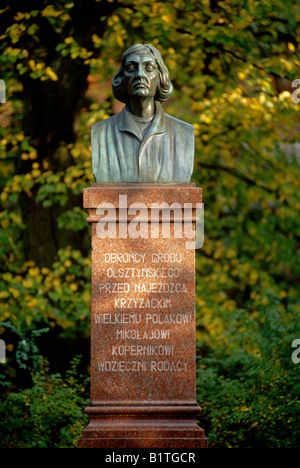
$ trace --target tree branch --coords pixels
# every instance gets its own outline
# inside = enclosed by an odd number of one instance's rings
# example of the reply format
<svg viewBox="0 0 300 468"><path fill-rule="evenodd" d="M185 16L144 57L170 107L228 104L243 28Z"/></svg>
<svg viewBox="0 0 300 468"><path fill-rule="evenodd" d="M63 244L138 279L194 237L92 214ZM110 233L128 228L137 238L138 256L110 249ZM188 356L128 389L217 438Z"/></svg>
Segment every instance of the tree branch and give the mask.
<svg viewBox="0 0 300 468"><path fill-rule="evenodd" d="M277 195L279 191L274 191L266 186L257 184L253 179L251 179L243 174L237 170L233 168L220 165L216 164L202 163L198 163L199 168L205 168L214 170L218 171L219 170L223 171L238 178L244 182L251 186L256 186L254 187L260 188L270 193Z"/></svg>

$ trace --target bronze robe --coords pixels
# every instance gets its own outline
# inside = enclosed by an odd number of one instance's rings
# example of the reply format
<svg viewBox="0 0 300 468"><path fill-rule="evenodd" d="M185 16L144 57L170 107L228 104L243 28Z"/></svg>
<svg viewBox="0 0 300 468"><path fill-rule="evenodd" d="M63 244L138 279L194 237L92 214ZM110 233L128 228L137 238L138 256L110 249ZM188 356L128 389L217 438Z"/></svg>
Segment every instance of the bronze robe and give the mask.
<svg viewBox="0 0 300 468"><path fill-rule="evenodd" d="M92 125L92 152L93 172L96 183L119 182L158 183L189 183L193 171L194 157L194 127L187 123L167 115L163 110L160 103L156 102L154 118L144 137L138 125L126 107L117 115Z"/></svg>

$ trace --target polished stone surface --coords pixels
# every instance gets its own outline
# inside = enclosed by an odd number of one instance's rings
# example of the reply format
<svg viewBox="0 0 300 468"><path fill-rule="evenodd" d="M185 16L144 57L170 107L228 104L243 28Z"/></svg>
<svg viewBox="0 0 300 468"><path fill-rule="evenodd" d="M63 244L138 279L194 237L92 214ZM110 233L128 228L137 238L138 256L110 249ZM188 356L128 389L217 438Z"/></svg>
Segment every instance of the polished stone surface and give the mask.
<svg viewBox="0 0 300 468"><path fill-rule="evenodd" d="M195 319L195 250L187 249L179 207L189 202L194 209L201 200L201 191L192 184L175 185L119 184L94 185L84 190L84 206L90 215L88 219L92 226L92 294L91 317L91 405L85 410L90 417L90 424L83 432L79 447L151 447L188 448L207 447L207 442L203 431L196 423L200 410L196 402ZM116 214L116 237L104 238L104 226L111 222ZM156 211L151 223L151 211L155 203L164 208L161 212ZM168 207L177 202L175 211L171 213L171 223L167 215ZM194 223L193 213L189 220ZM180 228L183 234L179 238Z"/></svg>

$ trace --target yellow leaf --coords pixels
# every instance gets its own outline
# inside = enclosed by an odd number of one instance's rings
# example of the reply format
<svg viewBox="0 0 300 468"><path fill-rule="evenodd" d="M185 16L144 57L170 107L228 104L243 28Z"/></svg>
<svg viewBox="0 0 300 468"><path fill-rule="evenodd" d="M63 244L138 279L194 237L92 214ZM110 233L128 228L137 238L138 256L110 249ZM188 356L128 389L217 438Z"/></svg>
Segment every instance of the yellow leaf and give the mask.
<svg viewBox="0 0 300 468"><path fill-rule="evenodd" d="M30 68L31 68L34 72L36 68L35 61L31 59L28 63Z"/></svg>
<svg viewBox="0 0 300 468"><path fill-rule="evenodd" d="M288 43L288 49L293 52L295 51L295 47L293 43Z"/></svg>
<svg viewBox="0 0 300 468"><path fill-rule="evenodd" d="M49 67L47 67L46 70L46 74L54 81L58 81L58 77L56 73Z"/></svg>
<svg viewBox="0 0 300 468"><path fill-rule="evenodd" d="M20 294L19 291L12 288L9 288L9 290L13 296L14 298L18 298Z"/></svg>
<svg viewBox="0 0 300 468"><path fill-rule="evenodd" d="M4 219L2 220L1 221L1 226L4 228L2 229L7 229L9 227L10 223L9 219Z"/></svg>
<svg viewBox="0 0 300 468"><path fill-rule="evenodd" d="M24 17L24 13L20 12L19 12L14 16L14 20L17 21L19 21L23 19Z"/></svg>
<svg viewBox="0 0 300 468"><path fill-rule="evenodd" d="M122 36L117 35L117 38L116 39L119 47L122 48L124 47L124 43L121 37Z"/></svg>
<svg viewBox="0 0 300 468"><path fill-rule="evenodd" d="M34 267L36 268L30 268L28 272L30 277L35 278L39 275L40 271L38 267Z"/></svg>
<svg viewBox="0 0 300 468"><path fill-rule="evenodd" d="M31 288L33 286L33 282L32 280L24 279L22 283L23 286L27 289Z"/></svg>
<svg viewBox="0 0 300 468"><path fill-rule="evenodd" d="M0 299L4 299L10 297L10 296L9 292L5 291L0 291Z"/></svg>
<svg viewBox="0 0 300 468"><path fill-rule="evenodd" d="M30 189L26 186L24 186L23 189L25 193L26 193L29 198L32 198L33 195Z"/></svg>
<svg viewBox="0 0 300 468"><path fill-rule="evenodd" d="M32 177L35 178L40 176L41 175L41 171L38 169L34 169L31 174L32 174Z"/></svg>
<svg viewBox="0 0 300 468"><path fill-rule="evenodd" d="M41 71L45 66L45 64L43 63L39 63L36 65L36 69L39 71Z"/></svg>
<svg viewBox="0 0 300 468"><path fill-rule="evenodd" d="M165 22L168 23L169 23L173 20L172 19L171 15L162 15L161 19Z"/></svg>
<svg viewBox="0 0 300 468"><path fill-rule="evenodd" d="M97 45L101 44L102 40L97 34L93 34L92 37L92 41L93 41L95 45Z"/></svg>
<svg viewBox="0 0 300 468"><path fill-rule="evenodd" d="M289 100L291 99L291 95L290 91L284 90L286 91L284 91L278 95L280 96L278 97L279 101L283 101L289 99Z"/></svg>
<svg viewBox="0 0 300 468"><path fill-rule="evenodd" d="M28 305L28 307L32 308L37 306L38 304L38 300L35 298L34 298L30 300L27 305Z"/></svg>

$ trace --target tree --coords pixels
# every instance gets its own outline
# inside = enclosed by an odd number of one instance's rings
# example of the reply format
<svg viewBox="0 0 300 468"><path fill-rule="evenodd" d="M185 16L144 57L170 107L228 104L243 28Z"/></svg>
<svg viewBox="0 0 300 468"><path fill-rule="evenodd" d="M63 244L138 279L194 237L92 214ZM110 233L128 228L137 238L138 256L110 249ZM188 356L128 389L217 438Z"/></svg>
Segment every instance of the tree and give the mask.
<svg viewBox="0 0 300 468"><path fill-rule="evenodd" d="M175 91L173 97L164 105L167 112L196 125L196 148L194 181L203 188L205 207L205 244L197 254L197 300L199 351L201 356L216 346L235 310L242 309L253 315L258 303L267 307L270 291L278 297L282 305L299 314L299 199L298 195L299 161L297 142L299 131L299 104L292 101L293 79L300 78L299 29L300 12L296 2L279 0L243 1L194 0L152 1L146 3L140 0L79 0L67 2L34 0L10 2L3 0L1 8L0 58L1 78L5 80L7 91L7 104L0 104L1 224L0 297L3 301L0 320L11 322L25 332L49 325L48 337L51 343L51 332L73 342L88 335L84 320L89 316L90 283L89 234L82 205L82 189L92 182L90 143L90 126L120 109L111 95L110 83L123 50L136 42L152 43L160 49L169 68Z"/></svg>
<svg viewBox="0 0 300 468"><path fill-rule="evenodd" d="M22 135L26 135L26 142L30 141L35 155L35 165L41 167L47 163L47 167L55 173L65 170L75 163L71 150L76 140L75 123L83 104L89 72L89 65L84 62L94 52L92 36L96 31L102 36L105 30L106 18L116 7L115 3L88 1L71 3L31 1L26 3L25 9L23 2L16 2L12 5L8 2L2 11L1 20L4 34L2 38L3 63L5 67L5 75L17 79L22 88L19 95L23 103L21 126ZM58 247L66 243L57 228L57 219L62 211L48 199L49 207L37 202L39 184L34 184L31 192L23 193L21 199L22 217L26 227L24 231L26 252L29 258L41 265L51 266ZM25 155L28 149L24 143L16 150L16 174L29 173L32 167L32 159L27 159ZM65 211L73 205L66 199L62 199ZM69 201L79 205L79 197ZM74 242L80 245L80 236L75 237Z"/></svg>

